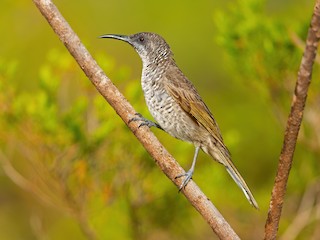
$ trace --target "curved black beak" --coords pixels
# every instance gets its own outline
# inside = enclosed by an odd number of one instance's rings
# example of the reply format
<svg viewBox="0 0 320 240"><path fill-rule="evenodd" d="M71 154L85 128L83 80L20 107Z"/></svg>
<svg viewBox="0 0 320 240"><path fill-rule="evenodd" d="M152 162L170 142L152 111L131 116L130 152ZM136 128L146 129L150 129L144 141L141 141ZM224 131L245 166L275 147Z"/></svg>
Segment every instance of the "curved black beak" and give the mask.
<svg viewBox="0 0 320 240"><path fill-rule="evenodd" d="M111 38L124 41L130 43L130 39L129 36L124 35L112 34L107 34L99 36L99 38Z"/></svg>

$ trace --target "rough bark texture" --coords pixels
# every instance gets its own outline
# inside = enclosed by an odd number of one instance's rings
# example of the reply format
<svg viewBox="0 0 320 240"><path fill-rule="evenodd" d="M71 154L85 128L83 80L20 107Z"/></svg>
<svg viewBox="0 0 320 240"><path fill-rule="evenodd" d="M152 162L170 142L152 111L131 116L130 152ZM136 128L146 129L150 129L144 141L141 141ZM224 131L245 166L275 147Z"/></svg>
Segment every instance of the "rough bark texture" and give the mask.
<svg viewBox="0 0 320 240"><path fill-rule="evenodd" d="M302 120L305 105L307 97L308 88L311 81L313 63L315 59L320 36L320 1L318 0L315 6L314 11L308 33L305 50L303 55L298 74L298 76L292 101L291 110L287 123L282 150L280 155L278 167L269 208L267 220L265 226L265 235L264 239L268 240L275 239L277 235L286 188L290 171L292 164L294 152L299 131Z"/></svg>
<svg viewBox="0 0 320 240"><path fill-rule="evenodd" d="M33 1L47 21L71 54L76 60L83 71L100 93L115 110L117 114L121 117L144 147L150 154L161 169L174 184L179 186L182 180L174 178L184 171L174 159L166 150L148 128L144 127L137 129L138 123L133 122L128 124L129 120L134 117L135 112L133 108L113 84L98 65L62 16L54 4L49 0L33 0ZM202 192L194 182L190 181L186 187L182 192L190 202L195 209L200 213L220 239L240 239L237 235L208 198Z"/></svg>

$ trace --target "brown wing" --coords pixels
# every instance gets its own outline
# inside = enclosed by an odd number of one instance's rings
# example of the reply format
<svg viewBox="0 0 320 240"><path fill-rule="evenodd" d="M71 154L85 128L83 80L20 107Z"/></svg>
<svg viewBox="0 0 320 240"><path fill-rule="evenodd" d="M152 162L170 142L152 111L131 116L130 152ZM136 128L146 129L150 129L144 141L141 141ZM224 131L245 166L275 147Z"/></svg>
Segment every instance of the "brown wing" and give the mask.
<svg viewBox="0 0 320 240"><path fill-rule="evenodd" d="M224 146L222 137L219 128L210 111L203 101L195 88L192 84L183 74L178 68L174 67L172 69L168 69L165 76L163 76L167 78L167 81L164 81L164 86L168 93L173 97L186 113L188 113L198 124L203 126L207 131L211 133L214 138Z"/></svg>

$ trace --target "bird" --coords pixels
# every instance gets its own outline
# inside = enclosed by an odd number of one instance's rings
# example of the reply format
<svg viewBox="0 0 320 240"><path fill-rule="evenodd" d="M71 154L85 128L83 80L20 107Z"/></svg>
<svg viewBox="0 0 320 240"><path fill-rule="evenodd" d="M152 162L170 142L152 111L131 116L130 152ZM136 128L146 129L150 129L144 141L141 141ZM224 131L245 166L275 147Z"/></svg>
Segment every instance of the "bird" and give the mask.
<svg viewBox="0 0 320 240"><path fill-rule="evenodd" d="M149 127L156 127L163 130L172 136L183 141L192 143L195 147L195 151L190 169L186 172L175 177L177 178L184 177L179 189L185 188L193 175L198 155L200 149L224 166L232 178L240 188L251 205L257 209L259 208L257 203L249 188L232 161L230 153L223 141L218 125L210 110L204 102L193 84L183 73L179 68L174 60L173 53L170 47L163 37L155 33L147 32L142 32L130 35L109 34L101 35L100 38L109 38L123 41L130 44L139 55L142 61L142 69L141 84L147 106L151 114L156 122L146 119L140 114L129 121L142 121L139 127L145 125Z"/></svg>

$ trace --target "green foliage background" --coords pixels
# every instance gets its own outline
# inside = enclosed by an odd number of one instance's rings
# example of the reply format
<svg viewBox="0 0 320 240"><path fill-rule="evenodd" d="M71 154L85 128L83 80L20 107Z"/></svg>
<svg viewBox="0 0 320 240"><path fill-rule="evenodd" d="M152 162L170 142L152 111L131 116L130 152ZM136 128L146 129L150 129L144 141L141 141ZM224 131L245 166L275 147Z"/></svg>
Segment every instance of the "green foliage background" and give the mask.
<svg viewBox="0 0 320 240"><path fill-rule="evenodd" d="M30 0L6 1L0 2L0 27L2 31L0 57L0 239L212 239L212 230L163 174L120 119L89 82ZM179 66L196 86L215 116L236 165L252 190L261 208L259 212L250 207L242 193L221 166L204 154L200 155L193 178L243 239L262 239L270 196L282 143L285 123L290 107L292 93L313 8L314 1L262 1L256 0L240 1L124 1L59 1L54 2L105 71L138 112L149 118L140 86L141 61L131 47L121 42L96 38L105 33L129 34L141 31L150 31L160 33L171 46ZM316 216L309 218L295 235L288 233L305 192L318 186L320 146L319 59L316 64L289 184L279 235L305 240L318 236L319 222ZM158 130L153 131L186 170L190 166L194 150L192 146L177 140ZM316 206L318 190L306 197Z"/></svg>

